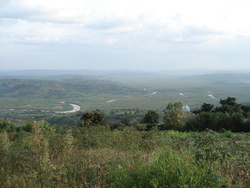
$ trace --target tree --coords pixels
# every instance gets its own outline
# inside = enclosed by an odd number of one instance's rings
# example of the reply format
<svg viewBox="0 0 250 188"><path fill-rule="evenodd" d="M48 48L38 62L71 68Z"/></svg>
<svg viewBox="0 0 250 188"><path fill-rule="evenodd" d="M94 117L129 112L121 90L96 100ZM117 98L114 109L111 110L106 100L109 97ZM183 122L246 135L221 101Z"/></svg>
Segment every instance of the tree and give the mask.
<svg viewBox="0 0 250 188"><path fill-rule="evenodd" d="M104 114L101 112L95 112L94 115L93 121L92 122L96 125L102 125L104 120Z"/></svg>
<svg viewBox="0 0 250 188"><path fill-rule="evenodd" d="M1 118L0 120L0 131L3 130L12 130L16 128L16 126L12 123L9 121L1 121Z"/></svg>
<svg viewBox="0 0 250 188"><path fill-rule="evenodd" d="M155 111L151 110L147 112L142 121L142 123L148 124L152 124L155 125L159 123L159 114Z"/></svg>
<svg viewBox="0 0 250 188"><path fill-rule="evenodd" d="M203 105L201 107L201 111L204 112L212 112L214 107L215 106L207 103L203 103Z"/></svg>
<svg viewBox="0 0 250 188"><path fill-rule="evenodd" d="M243 113L245 117L250 117L250 106L248 105L242 105L241 109L243 110Z"/></svg>
<svg viewBox="0 0 250 188"><path fill-rule="evenodd" d="M241 131L244 126L244 117L242 113L236 113L232 114L231 118L230 125L229 129L233 131Z"/></svg>
<svg viewBox="0 0 250 188"><path fill-rule="evenodd" d="M224 99L220 99L220 102L218 102L222 105L227 105L234 106L238 103L236 103L236 98L234 97L227 97L229 98L222 100Z"/></svg>
<svg viewBox="0 0 250 188"><path fill-rule="evenodd" d="M102 125L105 117L103 113L101 112L93 112L95 113L89 112L87 112L83 114L81 118L82 124L80 125L89 126L95 126Z"/></svg>
<svg viewBox="0 0 250 188"><path fill-rule="evenodd" d="M178 101L179 102L171 102L166 106L166 110L164 120L165 124L169 124L171 125L173 129L179 129L183 123L183 118L184 118L186 113L184 112L182 108L183 106L182 102Z"/></svg>
<svg viewBox="0 0 250 188"><path fill-rule="evenodd" d="M87 112L83 114L81 118L82 124L82 125L87 126L91 125L92 121L93 123L94 117L94 116L92 112Z"/></svg>
<svg viewBox="0 0 250 188"><path fill-rule="evenodd" d="M231 118L229 114L227 113L219 112L215 115L217 116L216 120L217 118L217 127L220 129L230 130L230 124Z"/></svg>
<svg viewBox="0 0 250 188"><path fill-rule="evenodd" d="M201 109L194 110L193 113L198 114L200 114L202 112L213 112L214 110L214 105L206 103L203 103L200 108Z"/></svg>
<svg viewBox="0 0 250 188"><path fill-rule="evenodd" d="M211 129L215 131L218 129L217 126L216 122L216 118L215 113L211 112L202 112L199 114L200 122L201 126L199 127L198 128L199 131L202 131L206 129Z"/></svg>
<svg viewBox="0 0 250 188"><path fill-rule="evenodd" d="M220 99L220 102L219 102L222 106L216 108L215 111L218 112L229 113L231 115L237 112L242 113L243 111L240 104L236 103L236 98L234 97L227 97L229 98L222 100L224 99Z"/></svg>

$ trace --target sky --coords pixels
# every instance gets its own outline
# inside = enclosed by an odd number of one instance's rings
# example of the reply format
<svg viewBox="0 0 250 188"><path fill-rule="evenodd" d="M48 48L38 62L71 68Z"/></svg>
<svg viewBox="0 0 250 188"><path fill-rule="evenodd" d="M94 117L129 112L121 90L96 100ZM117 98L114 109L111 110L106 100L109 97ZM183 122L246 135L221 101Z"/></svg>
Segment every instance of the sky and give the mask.
<svg viewBox="0 0 250 188"><path fill-rule="evenodd" d="M97 70L114 70L118 69L151 71L181 69L250 69L250 0L244 0L116 0L0 0L0 70L54 69L59 70L82 70L86 69Z"/></svg>

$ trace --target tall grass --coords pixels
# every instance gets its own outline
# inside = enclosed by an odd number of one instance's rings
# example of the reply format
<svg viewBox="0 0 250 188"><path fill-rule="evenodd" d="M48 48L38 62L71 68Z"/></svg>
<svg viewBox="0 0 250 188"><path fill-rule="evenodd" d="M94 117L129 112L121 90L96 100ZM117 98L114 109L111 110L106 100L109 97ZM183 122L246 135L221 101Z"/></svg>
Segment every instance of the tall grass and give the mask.
<svg viewBox="0 0 250 188"><path fill-rule="evenodd" d="M226 135L219 135L212 132L195 133L180 133L176 131L160 131L156 130L148 131L138 131L136 127L125 127L122 131L118 130L111 131L109 127L48 127L44 121L32 122L31 132L11 132L1 131L0 136L0 187L246 187L250 185L249 174L249 147L248 142L243 141L250 135L243 135L238 142L235 137L229 138Z"/></svg>

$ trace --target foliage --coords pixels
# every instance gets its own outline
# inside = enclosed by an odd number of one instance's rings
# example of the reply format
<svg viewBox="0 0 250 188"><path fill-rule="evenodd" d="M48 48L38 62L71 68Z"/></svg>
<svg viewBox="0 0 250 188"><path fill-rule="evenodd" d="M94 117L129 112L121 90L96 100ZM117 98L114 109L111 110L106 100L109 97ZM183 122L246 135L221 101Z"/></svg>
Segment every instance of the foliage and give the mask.
<svg viewBox="0 0 250 188"><path fill-rule="evenodd" d="M236 132L245 131L243 132L248 132L250 131L249 126L247 112L248 114L248 108L247 106L236 103L236 98L234 97L229 97L226 99L220 99L220 101L221 107L216 107L214 111L211 104L203 104L200 109L195 111L198 114L196 118L196 121L192 120L188 120L186 123L186 130L199 131L203 131L207 129L207 128L215 131L228 130Z"/></svg>
<svg viewBox="0 0 250 188"><path fill-rule="evenodd" d="M195 110L193 111L195 114L203 112L212 112L214 109L214 105L206 103L203 103L200 108L199 110Z"/></svg>
<svg viewBox="0 0 250 188"><path fill-rule="evenodd" d="M211 112L203 112L199 114L200 121L201 127L202 125L201 129L202 131L206 129L210 129L215 130L217 129L216 118L215 119L215 114Z"/></svg>
<svg viewBox="0 0 250 188"><path fill-rule="evenodd" d="M186 115L182 108L183 106L182 102L178 101L179 102L172 102L168 103L167 107L166 108L165 116L164 120L165 124L172 126L174 130L176 130L180 129L183 123L183 119L185 116Z"/></svg>
<svg viewBox="0 0 250 188"><path fill-rule="evenodd" d="M220 99L220 102L221 106L216 108L215 111L216 112L220 112L227 113L231 114L239 112L240 113L242 113L242 105L236 103L236 98L234 97L227 97L229 98L222 100L224 99Z"/></svg>
<svg viewBox="0 0 250 188"><path fill-rule="evenodd" d="M84 112L81 118L81 122L82 121L81 125L86 126L98 126L103 124L104 118L104 114L101 112L93 112L95 113L90 112L86 112L85 114Z"/></svg>
<svg viewBox="0 0 250 188"><path fill-rule="evenodd" d="M1 120L0 118L0 130L8 130L6 131L11 130L15 128L15 125L14 124L7 120Z"/></svg>
<svg viewBox="0 0 250 188"><path fill-rule="evenodd" d="M159 122L159 114L155 111L151 110L149 111L148 111L144 117L141 122L142 124L146 124L147 125L147 129L149 130L156 126Z"/></svg>
<svg viewBox="0 0 250 188"><path fill-rule="evenodd" d="M71 127L63 126L51 126L51 129L46 128L46 122L40 121L38 122L30 122L33 128L31 132L22 131L13 133L4 131L0 132L0 186L3 187L248 187L250 182L249 175L249 134L221 133L217 133L210 131L198 133L183 133L176 131L161 131L157 130L145 131L137 131L135 127L131 126L127 126L120 130L111 130L107 127L103 126L82 127L76 126Z"/></svg>

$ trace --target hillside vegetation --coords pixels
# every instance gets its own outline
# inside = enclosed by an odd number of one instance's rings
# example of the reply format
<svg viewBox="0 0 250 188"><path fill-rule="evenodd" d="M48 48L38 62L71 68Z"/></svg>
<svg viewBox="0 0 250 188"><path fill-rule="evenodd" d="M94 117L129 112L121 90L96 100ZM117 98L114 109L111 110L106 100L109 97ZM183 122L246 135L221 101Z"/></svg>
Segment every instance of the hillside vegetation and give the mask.
<svg viewBox="0 0 250 188"><path fill-rule="evenodd" d="M123 94L130 93L128 94L134 93L138 93L139 90L124 86L119 85L113 82L104 80L73 80L69 79L61 81L51 80L35 80L5 79L0 81L0 95L3 97L15 97L36 98L34 97L41 98L58 98L56 99L65 98L83 97L92 94Z"/></svg>

